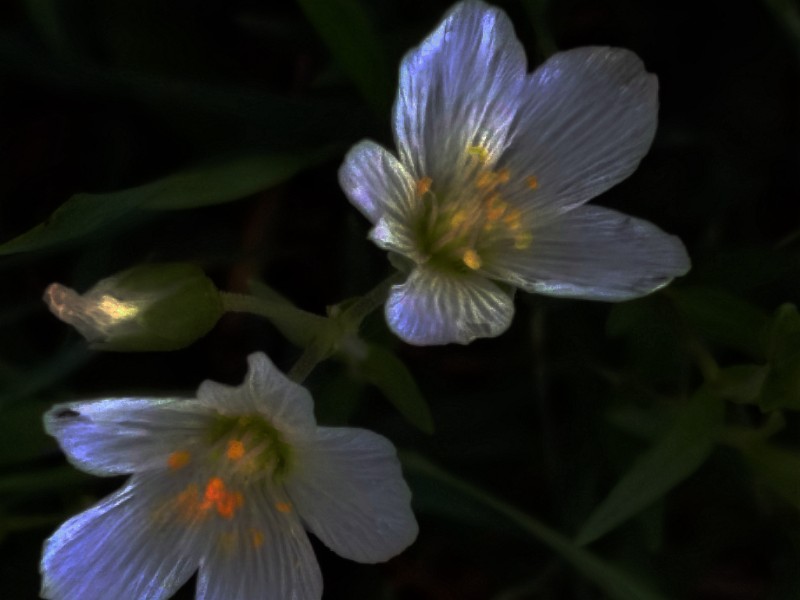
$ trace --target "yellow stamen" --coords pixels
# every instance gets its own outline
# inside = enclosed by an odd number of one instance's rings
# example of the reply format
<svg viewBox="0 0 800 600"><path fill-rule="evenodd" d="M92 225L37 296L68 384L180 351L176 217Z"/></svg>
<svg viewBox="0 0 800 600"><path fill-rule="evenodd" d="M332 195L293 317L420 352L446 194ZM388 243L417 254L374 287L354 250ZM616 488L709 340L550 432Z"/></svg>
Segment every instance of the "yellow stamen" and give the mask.
<svg viewBox="0 0 800 600"><path fill-rule="evenodd" d="M533 237L530 232L525 231L517 234L514 239L514 247L519 250L527 249L531 244Z"/></svg>
<svg viewBox="0 0 800 600"><path fill-rule="evenodd" d="M189 463L191 458L191 454L187 451L183 450L178 450L170 454L167 459L167 463L170 469L174 470L178 470L184 467Z"/></svg>
<svg viewBox="0 0 800 600"><path fill-rule="evenodd" d="M429 191L432 184L432 179L426 176L422 178L416 182L416 192L418 196L422 196Z"/></svg>
<svg viewBox="0 0 800 600"><path fill-rule="evenodd" d="M451 226L455 228L459 227L464 224L467 220L467 214L465 210L460 210L453 214L450 222Z"/></svg>
<svg viewBox="0 0 800 600"><path fill-rule="evenodd" d="M529 189L534 190L538 188L538 179L534 176L528 176L525 180L527 185Z"/></svg>
<svg viewBox="0 0 800 600"><path fill-rule="evenodd" d="M476 270L480 268L482 264L480 257L474 249L467 249L462 256L462 260L467 267L473 270Z"/></svg>
<svg viewBox="0 0 800 600"><path fill-rule="evenodd" d="M468 146L467 153L473 156L477 157L480 162L484 163L488 160L489 156L489 151L485 147L472 145L474 146Z"/></svg>
<svg viewBox="0 0 800 600"><path fill-rule="evenodd" d="M284 514L289 514L292 510L291 504L290 504L286 502L278 502L275 504L275 508L280 512Z"/></svg>
<svg viewBox="0 0 800 600"><path fill-rule="evenodd" d="M231 460L238 460L242 458L245 453L245 449L244 445L241 441L237 440L229 440L226 452L226 456Z"/></svg>

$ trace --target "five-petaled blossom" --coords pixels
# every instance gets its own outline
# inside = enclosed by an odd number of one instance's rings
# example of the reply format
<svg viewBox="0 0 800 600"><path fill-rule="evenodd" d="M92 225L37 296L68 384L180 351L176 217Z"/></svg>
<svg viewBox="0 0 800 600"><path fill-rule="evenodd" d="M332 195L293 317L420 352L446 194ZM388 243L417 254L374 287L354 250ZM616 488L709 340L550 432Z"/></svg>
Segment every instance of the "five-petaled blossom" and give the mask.
<svg viewBox="0 0 800 600"><path fill-rule="evenodd" d="M199 388L196 399L164 399L126 398L67 403L54 407L45 416L46 430L57 438L72 464L97 475L133 474L124 488L63 524L45 543L41 565L43 598L86 600L117 598L155 600L169 597L199 569L196 597L203 600L318 599L322 596L321 574L304 527L341 556L361 562L385 561L405 549L416 537L417 525L410 507L410 492L404 481L394 447L386 438L362 429L317 427L310 394L278 371L264 354L250 355L248 376L239 388L206 381Z"/></svg>
<svg viewBox="0 0 800 600"><path fill-rule="evenodd" d="M505 13L475 0L456 4L435 31L402 60L398 93L393 110L394 132L399 158L367 139L350 150L340 171L340 184L351 201L374 225L369 236L378 246L402 257L397 263L410 272L405 282L392 288L385 309L389 327L410 344L468 343L475 338L500 335L513 319L513 288L556 296L616 301L634 298L654 291L688 270L690 262L682 243L650 223L605 208L582 205L629 176L649 149L657 124L657 80L631 51L604 47L585 47L555 54L529 75L524 52Z"/></svg>

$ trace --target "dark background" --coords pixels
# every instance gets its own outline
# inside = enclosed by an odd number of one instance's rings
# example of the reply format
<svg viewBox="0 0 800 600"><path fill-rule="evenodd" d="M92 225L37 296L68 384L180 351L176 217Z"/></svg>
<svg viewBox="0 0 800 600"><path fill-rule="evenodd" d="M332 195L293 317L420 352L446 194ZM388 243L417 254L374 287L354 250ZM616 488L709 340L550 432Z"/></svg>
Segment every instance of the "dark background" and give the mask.
<svg viewBox="0 0 800 600"><path fill-rule="evenodd" d="M70 469L40 426L41 414L55 402L104 395L189 395L205 377L236 384L242 378L247 353L263 349L286 371L299 354L266 320L229 314L199 343L174 353L117 354L92 352L75 332L49 314L40 296L54 280L83 291L101 278L140 262L178 260L200 264L222 290L245 291L249 278L261 279L306 310L319 312L344 298L365 292L390 272L384 255L366 239L367 223L346 200L335 173L348 146L367 136L391 147L390 111L400 58L438 23L449 2L384 0L359 2L381 50L365 62L366 95L300 2L244 0L10 0L0 5L0 244L27 231L77 192L109 192L146 183L185 167L246 151L313 153L325 148L327 158L280 185L230 204L173 212L136 212L68 245L0 257L0 598L36 598L40 544L63 520L117 487L121 482L91 478ZM637 52L660 81L660 126L652 149L635 175L596 201L654 222L685 240L694 268L674 289L703 285L771 314L780 304L800 300L799 230L800 226L800 20L797 5L779 0L694 2L553 0L497 3L510 14L533 68L554 50L586 45L618 45ZM428 437L407 424L375 389L356 382L339 362L324 363L308 381L322 423L368 426L571 536L647 443L647 432L659 427L675 398L685 398L701 381L692 356L675 333L669 293L620 306L519 295L513 328L501 337L462 347L410 348L393 339L378 315L366 320L363 337L393 347L415 375L433 413L437 433ZM721 446L701 469L649 511L591 547L599 556L624 566L670 597L709 600L791 599L800 597L800 512L764 487L733 450ZM415 546L385 565L366 566L344 561L317 544L328 598L433 599L595 599L603 595L535 540L454 506L452 519L425 512L425 499L433 490L415 486L421 532ZM743 352L699 334L722 365L737 361ZM797 420L789 414L781 443L797 449ZM745 407L730 417L757 426L763 416ZM330 10L327 23L353 26L351 14ZM192 598L191 582L177 597Z"/></svg>

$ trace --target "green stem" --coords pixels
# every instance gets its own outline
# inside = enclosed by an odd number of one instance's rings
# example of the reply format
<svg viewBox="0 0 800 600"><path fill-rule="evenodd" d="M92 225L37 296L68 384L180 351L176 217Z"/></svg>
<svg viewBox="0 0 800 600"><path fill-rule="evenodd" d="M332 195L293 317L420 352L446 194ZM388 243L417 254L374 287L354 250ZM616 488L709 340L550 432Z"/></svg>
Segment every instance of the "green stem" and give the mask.
<svg viewBox="0 0 800 600"><path fill-rule="evenodd" d="M341 318L344 322L358 327L363 320L377 308L385 303L390 289L393 285L400 283L406 276L399 272L395 272L353 303L341 313Z"/></svg>
<svg viewBox="0 0 800 600"><path fill-rule="evenodd" d="M301 315L305 318L323 323L325 321L325 317L299 309L290 304L280 304L263 300L256 296L223 291L220 291L219 294L223 304L223 308L225 312L242 312L256 315L271 319L290 313Z"/></svg>
<svg viewBox="0 0 800 600"><path fill-rule="evenodd" d="M300 384L306 379L318 364L330 356L333 352L333 348L326 349L315 340L312 344L308 346L290 370L287 375L294 382Z"/></svg>
<svg viewBox="0 0 800 600"><path fill-rule="evenodd" d="M317 365L334 353L343 337L356 333L363 319L385 302L391 286L401 281L404 276L400 273L394 273L371 290L351 303L343 311L336 305L331 309L329 318L304 311L282 300L278 301L265 300L256 296L227 292L219 292L225 312L242 312L261 316L273 322L286 334L293 333L289 340L306 347L303 353L288 374L289 378L298 383L304 381ZM296 325L291 332L281 327L281 322L285 325L289 320Z"/></svg>

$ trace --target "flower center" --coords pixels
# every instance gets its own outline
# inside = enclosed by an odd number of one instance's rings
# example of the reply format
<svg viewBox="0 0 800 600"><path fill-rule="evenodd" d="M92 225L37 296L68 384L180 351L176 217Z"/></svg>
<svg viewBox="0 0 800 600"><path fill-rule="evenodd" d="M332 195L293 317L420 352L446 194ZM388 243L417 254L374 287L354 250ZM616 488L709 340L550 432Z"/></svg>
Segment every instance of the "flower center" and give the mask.
<svg viewBox="0 0 800 600"><path fill-rule="evenodd" d="M290 471L292 463L291 447L285 441L281 433L267 420L259 415L250 415L235 417L219 415L208 433L212 447L211 456L213 461L220 461L225 470L231 471L247 480L262 476L270 476L275 480L280 480Z"/></svg>
<svg viewBox="0 0 800 600"><path fill-rule="evenodd" d="M417 225L417 236L422 261L442 266L480 270L492 253L504 245L519 250L528 249L532 240L530 229L526 224L523 212L504 199L505 187L511 180L512 174L508 167L495 170L488 165L489 152L481 146L469 146L466 151L465 175L461 180L461 185L451 185L446 189L436 189L436 181L426 176L417 181L415 193L420 207ZM534 176L527 176L524 181L527 188L532 190L538 188L538 182Z"/></svg>

